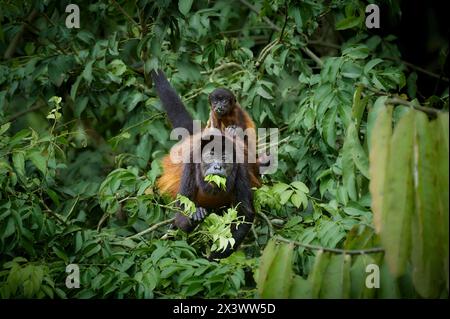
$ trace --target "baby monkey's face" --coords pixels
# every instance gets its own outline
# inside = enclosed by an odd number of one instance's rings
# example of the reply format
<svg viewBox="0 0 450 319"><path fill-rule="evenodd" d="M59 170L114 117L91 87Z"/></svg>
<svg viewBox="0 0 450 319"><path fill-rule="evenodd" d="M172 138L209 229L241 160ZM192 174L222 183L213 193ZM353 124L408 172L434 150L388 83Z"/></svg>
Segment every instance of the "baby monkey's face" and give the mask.
<svg viewBox="0 0 450 319"><path fill-rule="evenodd" d="M219 118L229 113L232 109L234 105L235 101L234 96L231 91L226 89L220 88L215 90L210 94L209 99L212 111L216 114L218 118Z"/></svg>

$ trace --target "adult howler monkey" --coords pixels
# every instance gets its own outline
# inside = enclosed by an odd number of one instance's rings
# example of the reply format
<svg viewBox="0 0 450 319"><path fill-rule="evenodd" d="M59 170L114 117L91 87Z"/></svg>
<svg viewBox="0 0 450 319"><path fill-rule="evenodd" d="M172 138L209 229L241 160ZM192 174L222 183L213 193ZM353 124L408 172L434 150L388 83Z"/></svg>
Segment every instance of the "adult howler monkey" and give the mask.
<svg viewBox="0 0 450 319"><path fill-rule="evenodd" d="M196 211L191 218L177 212L173 225L187 232L192 231L198 223L205 218L209 209L221 209L237 205L238 214L245 220L238 226L232 225L231 232L235 242L234 247L228 246L224 252L213 252L209 258L215 259L227 257L239 246L250 229L255 215L253 205L251 187L260 185L259 179L251 165L256 165L245 161L241 163L235 160L237 150L244 150L244 159L248 159L246 145L241 140L217 130L207 128L203 132L193 134L193 128L192 119L175 90L170 85L162 71L153 71L151 74L156 91L161 100L171 122L174 127L184 127L192 134L181 143L176 144L170 151L172 155L184 151L186 146L190 146L189 161L181 162L173 162L169 154L163 160L163 173L157 182L157 186L161 193L167 193L176 199L177 193L187 197L196 204ZM231 143L231 151L223 148L219 150L213 148L202 157L200 163L194 163L193 158L197 151L203 152L210 140L203 140L206 132L212 138L219 138L223 147ZM222 190L216 185L207 182L203 179L210 174L219 175L226 178L226 189Z"/></svg>

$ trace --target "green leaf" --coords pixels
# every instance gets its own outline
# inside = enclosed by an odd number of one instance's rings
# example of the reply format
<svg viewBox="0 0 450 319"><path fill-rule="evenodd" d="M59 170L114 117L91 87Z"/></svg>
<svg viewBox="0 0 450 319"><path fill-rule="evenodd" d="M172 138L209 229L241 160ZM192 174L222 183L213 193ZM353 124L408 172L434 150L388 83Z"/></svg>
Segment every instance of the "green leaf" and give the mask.
<svg viewBox="0 0 450 319"><path fill-rule="evenodd" d="M295 191L291 190L288 190L280 194L280 204L283 205L287 202L293 193Z"/></svg>
<svg viewBox="0 0 450 319"><path fill-rule="evenodd" d="M359 170L366 178L370 178L369 175L369 162L368 157L365 151L361 145L359 139L357 130L353 122L349 127L347 132L348 136L348 141L352 156L355 165Z"/></svg>
<svg viewBox="0 0 450 319"><path fill-rule="evenodd" d="M363 18L359 16L349 16L351 17L347 17L337 22L335 26L336 30L344 30L353 28L358 26L362 24L363 20Z"/></svg>
<svg viewBox="0 0 450 319"><path fill-rule="evenodd" d="M342 55L347 56L351 58L356 60L359 59L366 59L369 54L369 49L367 46L363 45L356 45L351 47L350 47L343 50Z"/></svg>
<svg viewBox="0 0 450 319"><path fill-rule="evenodd" d="M69 263L69 259L65 252L55 246L53 246L52 249L55 254L66 263Z"/></svg>
<svg viewBox="0 0 450 319"><path fill-rule="evenodd" d="M84 97L77 97L76 100L74 110L74 115L79 118L81 114L85 109L89 100L90 99L86 96L82 96Z"/></svg>
<svg viewBox="0 0 450 319"><path fill-rule="evenodd" d="M306 280L300 276L296 275L295 274L292 284L289 296L289 298L296 299L311 299L311 284L309 280Z"/></svg>
<svg viewBox="0 0 450 319"><path fill-rule="evenodd" d="M355 122L356 129L358 130L361 122L362 117L368 101L368 96L362 99L361 98L363 87L362 85L359 85L355 91L353 98L352 115L353 118Z"/></svg>
<svg viewBox="0 0 450 319"><path fill-rule="evenodd" d="M116 76L120 76L125 72L127 68L123 61L119 59L114 59L114 60L110 62L109 67L111 70L112 74L113 74Z"/></svg>
<svg viewBox="0 0 450 319"><path fill-rule="evenodd" d="M410 110L407 114L402 117L394 130L390 145L383 191L384 193L382 210L383 214L380 232L381 241L386 251L385 256L391 271L395 276L400 276L405 272L406 264L410 256L411 242L411 219L414 208L413 172L412 159L413 150L414 112Z"/></svg>
<svg viewBox="0 0 450 319"><path fill-rule="evenodd" d="M436 230L440 228L440 224L437 194L442 190L438 189L436 181L440 172L436 171L438 161L436 151L438 145L435 138L436 130L430 124L425 113L416 111L415 116L414 143L414 174L415 208L412 219L412 232L411 237L414 238L411 253L413 284L421 296L427 298L435 298L439 297L443 282L442 278L441 265L440 236L436 236Z"/></svg>
<svg viewBox="0 0 450 319"><path fill-rule="evenodd" d="M304 193L309 193L309 189L308 188L303 182L299 181L295 181L290 184L291 185L298 190Z"/></svg>
<svg viewBox="0 0 450 319"><path fill-rule="evenodd" d="M186 16L189 12L193 3L193 0L179 0L178 2L178 6L179 10L182 14Z"/></svg>
<svg viewBox="0 0 450 319"><path fill-rule="evenodd" d="M300 8L298 7L294 7L289 9L290 15L292 15L294 18L296 28L298 32L302 32L303 24L302 16L301 15Z"/></svg>
<svg viewBox="0 0 450 319"><path fill-rule="evenodd" d="M289 297L293 274L292 270L293 252L294 245L292 243L288 244L284 243L280 243L278 248L277 253L270 266L264 286L264 290L261 295L262 298L271 298L284 299Z"/></svg>
<svg viewBox="0 0 450 319"><path fill-rule="evenodd" d="M319 298L320 294L321 288L323 284L324 275L328 266L330 258L330 254L319 250L316 255L314 265L311 273L309 279L311 283L311 298Z"/></svg>
<svg viewBox="0 0 450 319"><path fill-rule="evenodd" d="M297 208L301 207L302 201L301 197L297 192L293 194L290 199L291 199L292 204Z"/></svg>
<svg viewBox="0 0 450 319"><path fill-rule="evenodd" d="M355 170L354 162L352 154L352 149L349 134L347 134L342 150L342 179L343 185L350 199L354 201L357 201L356 181Z"/></svg>
<svg viewBox="0 0 450 319"><path fill-rule="evenodd" d="M380 268L380 287L377 293L377 298L395 299L401 297L400 291L398 285L396 278L392 276L386 263L383 261ZM373 290L375 289L370 289Z"/></svg>
<svg viewBox="0 0 450 319"><path fill-rule="evenodd" d="M1 127L0 125L0 136L4 134L10 127L11 123L9 122L5 124L4 123Z"/></svg>
<svg viewBox="0 0 450 319"><path fill-rule="evenodd" d="M32 151L32 152L27 154L27 158L31 160L34 165L44 174L46 174L47 170L47 159L38 151Z"/></svg>
<svg viewBox="0 0 450 319"><path fill-rule="evenodd" d="M226 178L218 175L210 174L206 176L205 175L204 180L209 183L213 183L217 185L220 189L225 190L226 190Z"/></svg>
<svg viewBox="0 0 450 319"><path fill-rule="evenodd" d="M387 98L386 96L382 96L377 98L373 105L373 107L369 110L367 119L366 128L366 139L368 143L369 152L371 149L372 134L378 135L378 131L374 131L374 126L381 111L386 109L386 105L385 103Z"/></svg>
<svg viewBox="0 0 450 319"><path fill-rule="evenodd" d="M435 163L438 174L437 181L439 212L438 222L440 237L440 244L439 242L440 253L443 263L443 278L445 279L447 290L449 286L449 223L449 141L449 113L439 113L437 119L432 122L432 131L436 133L437 146L436 155L437 163Z"/></svg>
<svg viewBox="0 0 450 319"><path fill-rule="evenodd" d="M274 99L274 97L269 93L261 86L259 86L256 91L258 95L259 95L265 99Z"/></svg>
<svg viewBox="0 0 450 319"><path fill-rule="evenodd" d="M59 59L56 59L51 61L48 65L48 73L50 81L56 86L59 87L62 83L64 79L64 70L61 69Z"/></svg>
<svg viewBox="0 0 450 319"><path fill-rule="evenodd" d="M92 73L92 66L94 62L94 60L90 60L86 65L81 75L87 82L89 84L91 83L93 78ZM72 97L72 92L71 95Z"/></svg>
<svg viewBox="0 0 450 319"><path fill-rule="evenodd" d="M340 254L338 255L332 255L329 262L325 272L323 275L322 285L320 293L320 298L327 298L338 299L349 298L350 292L350 267L351 259L349 255Z"/></svg>
<svg viewBox="0 0 450 319"><path fill-rule="evenodd" d="M270 267L277 253L278 248L274 239L269 240L269 241L264 249L263 253L259 260L259 266L257 272L258 272L257 277L257 283L258 295L261 296L264 292L265 287L265 283L267 278Z"/></svg>
<svg viewBox="0 0 450 319"><path fill-rule="evenodd" d="M287 190L289 187L289 185L285 183L279 182L280 183L276 183L273 187L273 191L280 194Z"/></svg>
<svg viewBox="0 0 450 319"><path fill-rule="evenodd" d="M20 152L14 152L12 156L13 164L16 171L19 176L24 177L25 177L25 157L24 152L18 151Z"/></svg>
<svg viewBox="0 0 450 319"><path fill-rule="evenodd" d="M176 200L179 201L180 205L182 205L184 209L185 213L186 213L189 215L195 212L196 211L196 207L194 202L192 201L187 197L180 194L177 194Z"/></svg>
<svg viewBox="0 0 450 319"><path fill-rule="evenodd" d="M364 72L366 75L377 65L383 62L383 60L379 58L375 58L367 63L364 68Z"/></svg>
<svg viewBox="0 0 450 319"><path fill-rule="evenodd" d="M377 261L372 257L375 255L358 255L353 258L353 263L350 268L351 286L351 297L356 299L369 298L373 298L375 295L376 289L371 289L367 287L366 282L367 277L368 273L366 271L368 264L374 264L378 265Z"/></svg>
<svg viewBox="0 0 450 319"><path fill-rule="evenodd" d="M329 146L333 148L334 150L336 147L336 130L337 128L335 124L337 112L337 108L330 108L325 114L323 121L323 133L325 140Z"/></svg>

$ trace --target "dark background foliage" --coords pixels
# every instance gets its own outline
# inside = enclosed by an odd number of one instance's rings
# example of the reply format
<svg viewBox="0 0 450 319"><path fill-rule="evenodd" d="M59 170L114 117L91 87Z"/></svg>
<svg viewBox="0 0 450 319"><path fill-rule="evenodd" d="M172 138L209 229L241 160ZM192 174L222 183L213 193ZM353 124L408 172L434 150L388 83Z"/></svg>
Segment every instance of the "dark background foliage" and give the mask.
<svg viewBox="0 0 450 319"><path fill-rule="evenodd" d="M369 143L376 117L388 98L401 98L409 102L394 109L394 124L415 105L441 112L448 111L448 29L443 2L403 1L381 1L381 29L367 29L364 24L366 1L353 0L337 1L190 1L77 1L81 16L79 29L69 29L65 26L67 1L0 1L0 237L0 297L77 297L157 298L190 297L255 297L257 272L262 250L273 235L320 247L344 249L362 249L380 246L374 231L368 168ZM278 172L263 178L264 186L254 192L258 216L243 248L221 263L206 261L196 237L177 233L168 240L159 239L168 231L164 225L145 234L135 235L173 216L170 201L159 194L153 185L161 172L160 160L175 142L169 139L170 126L152 87L147 73L158 66L164 70L194 117L205 123L208 117L207 96L216 87L223 86L232 90L259 127L277 127L280 131ZM296 247L292 258L293 272L305 280L312 271L318 250ZM407 276L389 281L401 287L375 295L354 288L351 297L417 297L417 293ZM80 265L81 289L69 289L65 287L66 265L71 263ZM448 293L442 288L437 296ZM306 296L297 289L297 296Z"/></svg>

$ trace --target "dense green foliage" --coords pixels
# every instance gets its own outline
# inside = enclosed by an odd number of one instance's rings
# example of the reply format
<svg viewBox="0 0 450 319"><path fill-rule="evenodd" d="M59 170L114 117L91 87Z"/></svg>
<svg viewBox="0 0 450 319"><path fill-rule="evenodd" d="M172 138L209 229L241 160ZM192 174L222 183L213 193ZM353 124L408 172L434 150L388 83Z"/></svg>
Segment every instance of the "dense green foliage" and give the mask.
<svg viewBox="0 0 450 319"><path fill-rule="evenodd" d="M202 297L437 297L448 296L448 112L448 89L427 100L416 100L416 74L404 66L394 35L383 37L370 33L364 26L366 3L358 0L334 1L254 1L257 13L242 1L165 1L79 1L81 29L69 29L65 27L67 1L1 1L0 28L0 265L0 297L151 298ZM253 193L258 216L243 248L224 261L212 263L203 257L204 248L219 249L229 237L219 216L214 214L201 230L189 236L166 229L167 221L173 217L173 205L154 188L161 171L160 161L174 143L169 139L170 127L149 80L148 71L161 66L195 118L206 122L209 112L206 95L219 85L231 89L259 127L280 128L279 165L277 172L263 178L264 185ZM415 171L405 169L413 156L415 138L420 140L420 190L415 194L411 187ZM393 133L391 148L400 152L389 161L377 136L392 123L400 133ZM366 264L381 265L381 290L365 288ZM383 252L358 256L316 250L320 247L350 250L385 247L388 263L383 262ZM66 264L79 264L81 278L80 289L66 289ZM397 177L387 199L375 193L403 169L405 180ZM268 241L277 235L311 247ZM396 232L406 223L417 242ZM433 121L412 107L426 108ZM392 218L391 209L401 210L403 216ZM381 119L389 103L393 114ZM434 225L444 226L438 237L433 231ZM430 100L442 110L430 112ZM381 153L371 151L374 142ZM224 218L233 219L233 209ZM398 7L392 6L393 14L399 14ZM387 174L381 181L372 177ZM376 229L384 223L389 228Z"/></svg>

